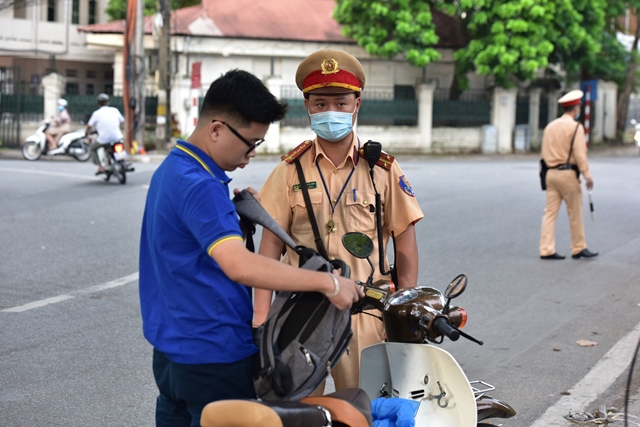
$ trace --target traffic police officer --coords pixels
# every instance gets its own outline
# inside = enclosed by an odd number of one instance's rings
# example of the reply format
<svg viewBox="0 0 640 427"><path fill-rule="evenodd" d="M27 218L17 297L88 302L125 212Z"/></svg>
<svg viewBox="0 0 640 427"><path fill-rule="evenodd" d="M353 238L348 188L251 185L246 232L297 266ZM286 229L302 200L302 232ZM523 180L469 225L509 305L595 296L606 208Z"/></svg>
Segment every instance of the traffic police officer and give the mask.
<svg viewBox="0 0 640 427"><path fill-rule="evenodd" d="M311 202L323 243L329 257L343 260L352 268L351 277L364 281L371 272L368 262L354 257L342 246L341 237L348 232L359 231L371 237L375 246L371 260L374 265L379 265L376 232L375 192L369 173L369 166L364 157L363 144L352 129L362 102L361 93L365 83L365 73L359 61L348 53L338 50L321 50L312 54L302 61L297 70L295 82L304 95L304 101L316 139L304 142L281 158L285 160L276 167L261 190L262 205L299 245L316 248L313 232L294 162L298 160L302 166ZM384 248L392 232L395 236L396 260L399 288L416 287L418 275L418 260L415 223L424 217L409 182L393 157L383 152L373 170L376 186L382 198ZM353 337L349 349L332 373L337 390L358 386L360 351L365 347L382 341L384 337L383 323L377 318L363 313L352 316ZM282 242L266 229L261 240L259 253L279 260L284 248ZM254 312L254 326L264 322L271 300L271 292L256 292ZM287 251L282 262L298 265L297 254ZM377 271L374 280L383 277Z"/></svg>
<svg viewBox="0 0 640 427"><path fill-rule="evenodd" d="M572 258L577 259L584 257L589 259L598 255L588 250L585 238L582 207L582 194L579 177L576 176L577 170L584 176L588 191L593 188L594 183L588 166L584 127L576 121L580 114L581 100L585 94L580 90L572 90L558 100L564 111L563 115L549 123L544 129L541 154L549 169L546 178L547 192L546 207L543 215L540 242L540 258L547 260L557 260L566 258L556 252L555 243L555 231L558 212L562 201L566 202L572 240Z"/></svg>

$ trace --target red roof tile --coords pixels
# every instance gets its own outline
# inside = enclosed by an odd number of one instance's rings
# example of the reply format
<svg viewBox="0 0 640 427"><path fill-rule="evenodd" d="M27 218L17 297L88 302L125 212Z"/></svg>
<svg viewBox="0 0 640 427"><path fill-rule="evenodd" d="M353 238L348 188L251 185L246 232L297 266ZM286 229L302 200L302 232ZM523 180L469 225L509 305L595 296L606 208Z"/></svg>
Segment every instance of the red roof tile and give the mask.
<svg viewBox="0 0 640 427"><path fill-rule="evenodd" d="M341 35L339 24L331 17L336 4L334 0L203 0L200 5L172 11L172 34L236 38L290 40L349 43L350 40ZM93 33L124 33L124 21L113 21L113 22L89 25L80 27L79 31ZM145 17L145 33L152 33L152 17Z"/></svg>
<svg viewBox="0 0 640 427"><path fill-rule="evenodd" d="M336 5L335 0L203 0L200 5L172 11L172 34L212 37L279 40L309 41L339 43L354 43L345 37L340 33L340 26L331 16ZM437 26L441 47L456 47L463 45L463 37L457 20L439 12L433 11L433 18ZM79 31L91 33L124 33L124 20L105 23L82 26ZM144 27L147 34L152 33L153 17L146 17Z"/></svg>

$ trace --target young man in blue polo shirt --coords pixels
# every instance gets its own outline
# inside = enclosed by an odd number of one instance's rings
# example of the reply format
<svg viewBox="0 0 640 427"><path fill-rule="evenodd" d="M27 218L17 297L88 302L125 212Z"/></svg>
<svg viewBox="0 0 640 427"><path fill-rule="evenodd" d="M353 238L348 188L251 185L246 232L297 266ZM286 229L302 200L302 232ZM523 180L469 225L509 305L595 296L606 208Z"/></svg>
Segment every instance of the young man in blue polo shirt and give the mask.
<svg viewBox="0 0 640 427"><path fill-rule="evenodd" d="M252 359L257 350L252 341L251 324L253 312L249 287L277 290L323 291L338 308L346 309L361 296L362 292L353 281L331 274L301 270L251 252L245 248L235 208L230 199L228 172L245 167L255 155L255 148L262 142L270 124L283 118L286 109L254 75L234 69L213 82L205 97L197 127L187 141L180 141L154 173L148 192L142 228L140 251L140 297L144 336L153 346L153 372L159 391L156 409L156 425L161 426L199 426L201 410L208 403L216 400L249 398L253 396Z"/></svg>

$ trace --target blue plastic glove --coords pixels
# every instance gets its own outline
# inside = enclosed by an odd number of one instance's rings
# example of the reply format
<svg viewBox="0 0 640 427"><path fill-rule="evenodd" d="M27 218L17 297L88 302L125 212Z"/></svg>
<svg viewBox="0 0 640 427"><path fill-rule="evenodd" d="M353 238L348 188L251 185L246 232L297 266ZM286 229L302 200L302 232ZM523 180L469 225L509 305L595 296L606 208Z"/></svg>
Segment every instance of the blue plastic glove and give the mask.
<svg viewBox="0 0 640 427"><path fill-rule="evenodd" d="M414 415L416 411L416 402L410 400L398 398L379 398L372 401L371 408L374 427L415 427L415 422Z"/></svg>

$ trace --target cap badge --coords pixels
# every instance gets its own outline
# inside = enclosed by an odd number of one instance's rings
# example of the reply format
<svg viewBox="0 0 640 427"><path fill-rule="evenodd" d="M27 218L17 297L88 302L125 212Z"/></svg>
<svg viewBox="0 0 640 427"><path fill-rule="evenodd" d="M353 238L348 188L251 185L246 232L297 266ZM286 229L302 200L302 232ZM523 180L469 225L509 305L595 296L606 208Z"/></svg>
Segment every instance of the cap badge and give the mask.
<svg viewBox="0 0 640 427"><path fill-rule="evenodd" d="M332 59L325 59L321 64L322 74L334 74L339 72L338 63L334 58L330 58Z"/></svg>

